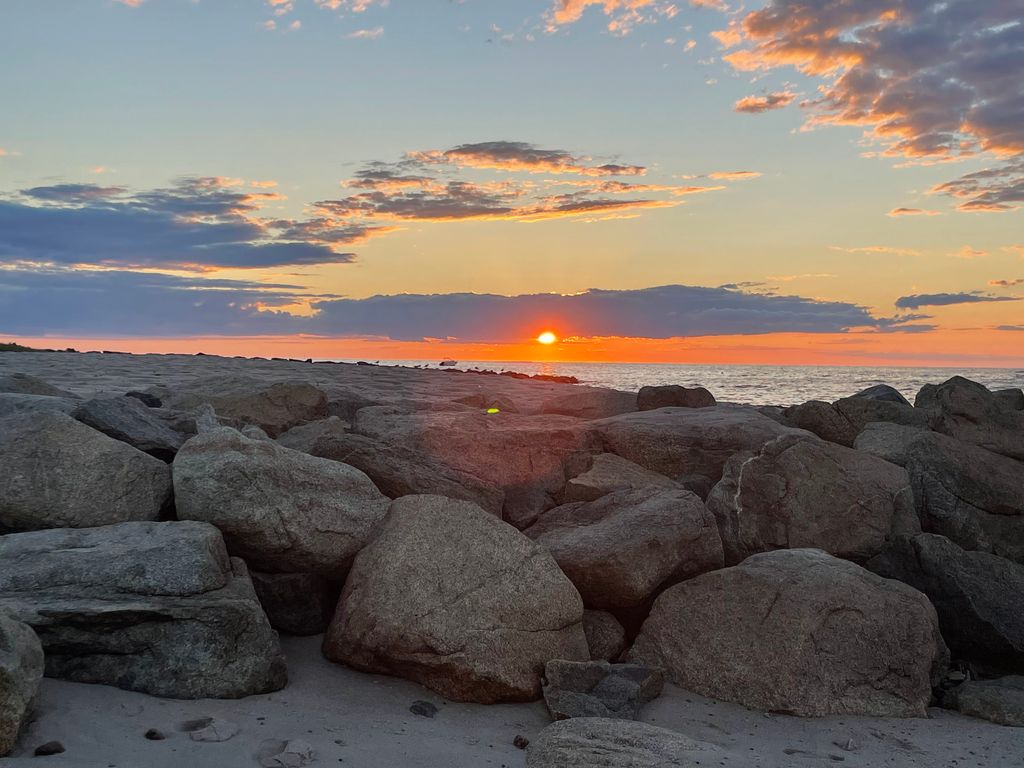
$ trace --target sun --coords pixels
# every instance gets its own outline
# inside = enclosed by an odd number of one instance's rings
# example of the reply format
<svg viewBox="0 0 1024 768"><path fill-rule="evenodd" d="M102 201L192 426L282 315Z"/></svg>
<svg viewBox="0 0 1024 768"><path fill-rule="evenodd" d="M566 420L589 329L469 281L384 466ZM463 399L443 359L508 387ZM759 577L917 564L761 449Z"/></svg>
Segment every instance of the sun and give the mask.
<svg viewBox="0 0 1024 768"><path fill-rule="evenodd" d="M547 345L551 345L558 341L558 337L551 331L545 331L538 335L537 340L540 344Z"/></svg>

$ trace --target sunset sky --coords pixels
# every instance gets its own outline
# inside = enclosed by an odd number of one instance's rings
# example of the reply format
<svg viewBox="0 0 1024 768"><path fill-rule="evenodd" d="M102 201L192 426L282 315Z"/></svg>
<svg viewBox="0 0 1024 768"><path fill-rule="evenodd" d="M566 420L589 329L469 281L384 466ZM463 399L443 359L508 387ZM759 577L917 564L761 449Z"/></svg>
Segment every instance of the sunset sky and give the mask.
<svg viewBox="0 0 1024 768"><path fill-rule="evenodd" d="M477 0L12 0L0 13L0 340L80 348L375 359L594 360L985 366L1024 365L1024 0ZM555 332L556 344L537 344L542 331Z"/></svg>

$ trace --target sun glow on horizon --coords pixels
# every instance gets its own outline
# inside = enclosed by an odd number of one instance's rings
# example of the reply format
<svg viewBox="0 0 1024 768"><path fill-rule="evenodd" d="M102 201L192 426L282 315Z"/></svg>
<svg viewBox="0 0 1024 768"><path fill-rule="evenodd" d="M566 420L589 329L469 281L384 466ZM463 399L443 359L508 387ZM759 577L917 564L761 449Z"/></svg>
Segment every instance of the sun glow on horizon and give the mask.
<svg viewBox="0 0 1024 768"><path fill-rule="evenodd" d="M556 334L551 331L544 331L538 335L536 341L541 344L546 345L551 345L558 341Z"/></svg>

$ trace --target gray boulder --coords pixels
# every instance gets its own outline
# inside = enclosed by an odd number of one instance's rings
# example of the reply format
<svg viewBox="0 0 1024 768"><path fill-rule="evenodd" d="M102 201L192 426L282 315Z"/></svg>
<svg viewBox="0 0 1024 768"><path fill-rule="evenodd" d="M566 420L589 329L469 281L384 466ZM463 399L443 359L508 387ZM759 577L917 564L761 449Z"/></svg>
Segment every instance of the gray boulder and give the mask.
<svg viewBox="0 0 1024 768"><path fill-rule="evenodd" d="M30 627L8 616L0 610L0 758L12 750L22 727L29 717L43 673L44 665L43 650L37 637Z"/></svg>
<svg viewBox="0 0 1024 768"><path fill-rule="evenodd" d="M582 623L583 605L577 592L548 553L510 526L472 504L434 496L407 496L394 501L378 536L357 557L343 590L338 610L325 637L323 651L328 658L365 671L397 675L420 683L452 700L486 703L537 699L541 693L541 672L549 659L588 660L588 651Z"/></svg>
<svg viewBox="0 0 1024 768"><path fill-rule="evenodd" d="M560 720L577 717L603 717L633 720L638 718L641 706L662 694L664 675L661 670L634 664L610 664L604 661L576 662L552 659L545 666L544 700L553 719Z"/></svg>
<svg viewBox="0 0 1024 768"><path fill-rule="evenodd" d="M815 550L778 550L752 556L739 565L703 575L671 587L659 596L628 657L631 661L664 668L670 680L687 690L760 710L806 716L852 714L891 717L924 717L930 699L932 682L944 674L949 654L940 636L935 610L923 594L897 581L886 580L854 564Z"/></svg>
<svg viewBox="0 0 1024 768"><path fill-rule="evenodd" d="M993 395L997 402L1005 409L1016 411L1024 411L1024 391L1020 388L1011 388L1007 389L994 391Z"/></svg>
<svg viewBox="0 0 1024 768"><path fill-rule="evenodd" d="M851 396L853 398L895 403L910 406L909 401L896 389L890 385L882 384L877 384L866 388Z"/></svg>
<svg viewBox="0 0 1024 768"><path fill-rule="evenodd" d="M322 439L337 436L345 436L349 431L350 423L335 416L331 416L325 419L311 422L294 427L276 438L277 442L284 447L310 454L314 454L315 447Z"/></svg>
<svg viewBox="0 0 1024 768"><path fill-rule="evenodd" d="M325 418L329 415L327 397L323 391L306 382L291 381L269 384L257 380L234 377L221 377L200 381L188 386L155 386L148 392L161 400L166 408L182 411L191 411L205 404L211 405L219 417L230 419L241 425L252 424L262 428L270 437L275 437L299 424Z"/></svg>
<svg viewBox="0 0 1024 768"><path fill-rule="evenodd" d="M624 627L613 615L605 611L585 610L583 618L583 626L590 654L590 659L597 661L615 661L627 647Z"/></svg>
<svg viewBox="0 0 1024 768"><path fill-rule="evenodd" d="M291 573L273 574L252 572L251 577L255 591L271 625L274 629L291 635L304 636L322 634L329 624L338 600L340 586L314 573Z"/></svg>
<svg viewBox="0 0 1024 768"><path fill-rule="evenodd" d="M626 490L634 490L648 488L679 489L680 484L664 475L654 472L611 453L603 453L594 457L589 469L568 481L562 493L562 503L593 501L612 492Z"/></svg>
<svg viewBox="0 0 1024 768"><path fill-rule="evenodd" d="M720 479L726 461L737 452L758 450L765 443L782 435L802 432L788 428L747 406L720 405L706 408L668 408L627 414L590 423L605 451L616 454L641 466L674 479L686 475L704 475L713 484Z"/></svg>
<svg viewBox="0 0 1024 768"><path fill-rule="evenodd" d="M717 751L715 747L666 729L640 722L608 718L586 717L558 721L548 726L529 744L527 755L526 768L691 768L697 764L695 757Z"/></svg>
<svg viewBox="0 0 1024 768"><path fill-rule="evenodd" d="M539 413L564 415L589 420L604 418L637 410L637 397L636 393L605 389L574 389L566 393L554 396L541 402Z"/></svg>
<svg viewBox="0 0 1024 768"><path fill-rule="evenodd" d="M1024 461L1024 411L1007 408L1003 401L982 385L957 375L940 385L926 385L917 396L916 406L928 411L929 424L932 429L959 440L1014 459Z"/></svg>
<svg viewBox="0 0 1024 768"><path fill-rule="evenodd" d="M696 495L684 490L643 489L612 493L594 501L564 505L546 513L524 533L551 553L558 565L579 591L587 607L602 609L630 608L640 606L661 588L676 581L723 567L723 556L721 540L714 518Z"/></svg>
<svg viewBox="0 0 1024 768"><path fill-rule="evenodd" d="M192 522L132 522L84 530L62 529L0 536L0 610L33 627L46 653L46 675L79 682L99 683L172 698L238 697L275 690L285 685L286 674L278 640L261 609L242 560L229 560L218 531L208 524Z"/></svg>
<svg viewBox="0 0 1024 768"><path fill-rule="evenodd" d="M135 398L124 397L93 399L81 402L71 414L73 418L115 439L130 445L165 462L170 462L184 441L183 436L169 427L165 422L153 414L151 410Z"/></svg>
<svg viewBox="0 0 1024 768"><path fill-rule="evenodd" d="M1024 463L1006 457L934 432L901 428L890 425L872 425L855 443L859 450L874 454L905 467L910 477L915 501L923 530L948 537L964 549L987 551L1024 564Z"/></svg>
<svg viewBox="0 0 1024 768"><path fill-rule="evenodd" d="M290 450L270 441L248 439L231 428L218 428L189 440L178 453L173 464L175 500L179 520L204 520L222 530L229 552L245 559L253 568L267 572L317 573L329 579L342 580L358 551L369 541L374 528L386 514L388 501L364 474L351 466Z"/></svg>
<svg viewBox="0 0 1024 768"><path fill-rule="evenodd" d="M518 528L526 528L543 512L553 507L568 478L578 474L592 455L599 452L596 438L587 428L587 422L566 416L548 415L487 414L476 410L408 412L394 407L370 407L358 411L352 425L352 431L382 443L401 446L427 456L434 462L494 485L504 492L503 518Z"/></svg>
<svg viewBox="0 0 1024 768"><path fill-rule="evenodd" d="M331 428L320 433L315 439L303 440L305 452L319 457L343 462L364 472L384 495L393 498L409 495L440 495L472 502L497 516L501 516L505 492L493 484L467 472L457 469L432 456L401 444L381 442L368 437ZM284 437L307 427L297 427Z"/></svg>
<svg viewBox="0 0 1024 768"><path fill-rule="evenodd" d="M1024 727L1024 676L1011 676L992 680L969 680L946 694L943 700L943 705L956 710L962 714L987 720L1005 726Z"/></svg>
<svg viewBox="0 0 1024 768"><path fill-rule="evenodd" d="M45 528L97 526L132 520L156 520L171 501L171 472L166 464L122 442L113 439L62 413L54 412L19 413L0 420L0 523L0 530L32 530Z"/></svg>
<svg viewBox="0 0 1024 768"><path fill-rule="evenodd" d="M640 389L637 398L637 410L645 411L668 407L703 408L717 405L713 395L704 387L689 388L678 385L663 385L661 386L645 386Z"/></svg>
<svg viewBox="0 0 1024 768"><path fill-rule="evenodd" d="M734 456L727 465L722 479L708 496L708 508L719 523L727 564L735 564L755 553L776 549L817 548L839 557L862 562L880 552L891 535L920 531L907 471L877 457L809 436L787 435L765 444L757 454Z"/></svg>
<svg viewBox="0 0 1024 768"><path fill-rule="evenodd" d="M929 534L898 537L885 551L868 562L866 567L882 576L903 582L924 593L936 608L942 633L955 658L968 661L988 673L1024 672L1024 566L988 553L965 551L945 537Z"/></svg>
<svg viewBox="0 0 1024 768"><path fill-rule="evenodd" d="M79 405L80 400L64 397L59 397L40 395L12 393L0 393L0 418L11 415L24 412L51 412L70 413Z"/></svg>
<svg viewBox="0 0 1024 768"><path fill-rule="evenodd" d="M38 378L27 374L16 372L0 376L0 393L9 393L66 398L76 398L77 396L70 392L57 388Z"/></svg>
<svg viewBox="0 0 1024 768"><path fill-rule="evenodd" d="M785 414L787 421L794 426L814 433L823 439L851 448L857 437L869 423L886 422L927 429L928 417L926 412L916 409L905 402L854 396L838 400L831 404L819 401L812 401L786 409Z"/></svg>

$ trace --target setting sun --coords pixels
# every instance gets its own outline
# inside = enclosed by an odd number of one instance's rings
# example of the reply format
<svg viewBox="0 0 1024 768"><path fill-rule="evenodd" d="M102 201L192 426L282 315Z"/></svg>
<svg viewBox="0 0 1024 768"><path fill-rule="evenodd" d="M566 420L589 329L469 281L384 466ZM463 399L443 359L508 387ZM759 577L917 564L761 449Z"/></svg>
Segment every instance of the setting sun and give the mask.
<svg viewBox="0 0 1024 768"><path fill-rule="evenodd" d="M554 333L550 331L545 331L540 334L537 338L538 342L545 345L549 345L553 344L558 341L558 337Z"/></svg>

